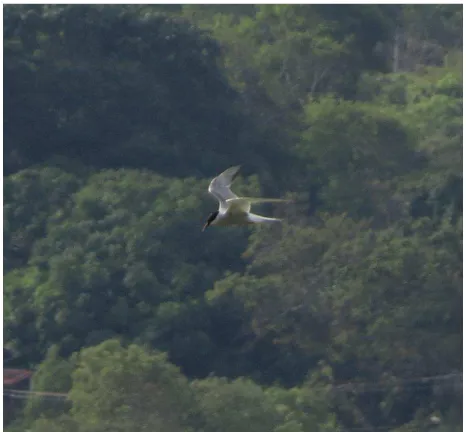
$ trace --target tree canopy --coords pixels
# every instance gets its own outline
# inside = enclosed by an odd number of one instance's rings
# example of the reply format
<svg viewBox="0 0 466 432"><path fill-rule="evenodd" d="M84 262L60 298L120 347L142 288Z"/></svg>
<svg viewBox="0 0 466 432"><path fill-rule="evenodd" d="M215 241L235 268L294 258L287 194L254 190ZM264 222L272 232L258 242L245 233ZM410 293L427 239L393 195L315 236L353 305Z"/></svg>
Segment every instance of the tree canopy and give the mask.
<svg viewBox="0 0 466 432"><path fill-rule="evenodd" d="M462 426L462 84L462 7L458 5L7 5L4 9L4 339L14 367L33 369L32 388L6 428L10 432L93 432L137 430L178 432L255 431L285 432L374 430L458 432ZM206 193L210 179L236 163L244 166L233 188L238 195L293 198L293 204L279 208L264 205L260 210L284 218L280 227L213 228L201 233L203 222L218 203Z"/></svg>

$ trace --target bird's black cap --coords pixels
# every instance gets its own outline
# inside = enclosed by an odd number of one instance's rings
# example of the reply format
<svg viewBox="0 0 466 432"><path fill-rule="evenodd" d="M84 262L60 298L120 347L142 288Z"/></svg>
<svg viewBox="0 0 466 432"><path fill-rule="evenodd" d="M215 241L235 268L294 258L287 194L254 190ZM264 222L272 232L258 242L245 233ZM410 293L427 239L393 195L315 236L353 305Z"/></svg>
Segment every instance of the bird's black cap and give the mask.
<svg viewBox="0 0 466 432"><path fill-rule="evenodd" d="M203 231L215 220L219 213L219 211L211 212L202 230Z"/></svg>

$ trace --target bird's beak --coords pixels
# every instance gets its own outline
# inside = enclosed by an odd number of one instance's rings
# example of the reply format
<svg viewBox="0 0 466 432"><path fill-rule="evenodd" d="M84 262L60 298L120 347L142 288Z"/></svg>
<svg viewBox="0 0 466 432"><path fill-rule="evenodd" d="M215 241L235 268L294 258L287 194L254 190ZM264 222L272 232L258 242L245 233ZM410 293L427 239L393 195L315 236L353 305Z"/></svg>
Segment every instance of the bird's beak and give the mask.
<svg viewBox="0 0 466 432"><path fill-rule="evenodd" d="M204 232L208 226L208 223L204 224L204 225L201 231Z"/></svg>

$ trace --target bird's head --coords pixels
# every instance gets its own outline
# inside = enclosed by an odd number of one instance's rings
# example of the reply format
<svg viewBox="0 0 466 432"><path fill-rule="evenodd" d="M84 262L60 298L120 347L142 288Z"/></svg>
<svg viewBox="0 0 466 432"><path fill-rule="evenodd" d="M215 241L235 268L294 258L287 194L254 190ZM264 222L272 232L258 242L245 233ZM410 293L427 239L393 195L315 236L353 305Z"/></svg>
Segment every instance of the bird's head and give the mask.
<svg viewBox="0 0 466 432"><path fill-rule="evenodd" d="M215 220L219 213L219 211L211 212L207 220L202 229L202 231L205 231L206 228L210 226L213 221Z"/></svg>

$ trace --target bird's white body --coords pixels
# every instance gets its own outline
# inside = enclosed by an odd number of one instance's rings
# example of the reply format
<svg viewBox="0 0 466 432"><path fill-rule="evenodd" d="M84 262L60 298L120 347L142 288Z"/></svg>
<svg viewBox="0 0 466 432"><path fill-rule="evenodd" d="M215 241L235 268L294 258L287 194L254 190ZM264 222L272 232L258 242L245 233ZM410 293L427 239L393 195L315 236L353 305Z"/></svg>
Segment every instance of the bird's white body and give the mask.
<svg viewBox="0 0 466 432"><path fill-rule="evenodd" d="M280 222L280 219L264 217L250 212L249 210L251 205L247 198L246 199L240 198L235 199L230 199L226 201L226 208L221 208L216 218L212 221L211 225L223 226L236 225L242 225L262 223L268 223Z"/></svg>
<svg viewBox="0 0 466 432"><path fill-rule="evenodd" d="M253 224L274 223L282 221L276 218L270 218L258 215L250 212L251 205L256 203L273 202L285 202L288 200L279 199L239 197L232 192L230 188L232 182L238 173L240 166L235 166L228 169L218 176L213 179L210 184L208 190L219 202L219 208L218 212L213 213L205 225L204 230L208 225L219 226L246 225Z"/></svg>

